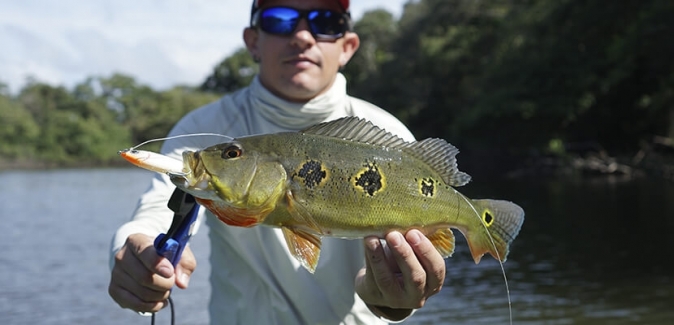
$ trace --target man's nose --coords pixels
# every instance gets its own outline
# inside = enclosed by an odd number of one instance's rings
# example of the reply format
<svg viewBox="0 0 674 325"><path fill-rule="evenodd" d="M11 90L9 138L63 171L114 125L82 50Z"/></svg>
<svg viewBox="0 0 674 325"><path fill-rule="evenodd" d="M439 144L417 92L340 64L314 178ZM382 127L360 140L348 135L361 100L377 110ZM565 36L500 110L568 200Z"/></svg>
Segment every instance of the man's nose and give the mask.
<svg viewBox="0 0 674 325"><path fill-rule="evenodd" d="M292 35L292 43L297 46L301 48L309 47L315 44L316 40L311 32L307 19L302 18L298 23L298 25Z"/></svg>

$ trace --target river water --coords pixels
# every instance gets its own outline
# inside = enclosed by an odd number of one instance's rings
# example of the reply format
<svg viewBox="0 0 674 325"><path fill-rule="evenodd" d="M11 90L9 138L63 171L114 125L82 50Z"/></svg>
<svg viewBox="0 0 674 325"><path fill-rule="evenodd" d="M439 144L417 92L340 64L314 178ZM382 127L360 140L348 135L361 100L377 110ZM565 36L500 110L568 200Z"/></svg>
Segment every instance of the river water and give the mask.
<svg viewBox="0 0 674 325"><path fill-rule="evenodd" d="M624 181L606 178L557 180L529 178L483 182L475 181L461 190L470 197L487 197L509 199L521 205L527 214L523 228L513 245L506 267L514 324L674 324L674 194L674 183L651 179ZM119 308L106 293L109 278L108 251L112 233L129 218L138 197L148 185L152 173L134 169L93 169L87 170L14 171L0 172L0 252L0 324L150 324L150 319ZM457 235L457 253L447 260L447 278L445 288L404 324L508 324L509 312L506 286L499 264L487 256L478 266L472 262L464 240ZM173 296L176 304L177 324L208 324L208 247L206 227L202 231L191 240L199 265L188 290L175 290ZM169 324L168 310L158 314L157 324Z"/></svg>

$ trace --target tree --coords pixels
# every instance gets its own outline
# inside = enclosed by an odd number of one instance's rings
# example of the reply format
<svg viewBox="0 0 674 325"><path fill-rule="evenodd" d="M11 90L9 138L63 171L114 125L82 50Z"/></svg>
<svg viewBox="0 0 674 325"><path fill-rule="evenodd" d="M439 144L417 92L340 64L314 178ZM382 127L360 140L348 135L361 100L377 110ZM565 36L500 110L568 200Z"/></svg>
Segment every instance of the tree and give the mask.
<svg viewBox="0 0 674 325"><path fill-rule="evenodd" d="M378 74L380 68L384 63L393 59L394 55L390 48L391 44L397 36L398 30L397 23L392 15L385 10L380 9L366 12L359 21L354 24L354 30L358 33L360 40L360 47L351 60L341 71L346 75L349 87L354 89L354 95L364 97L368 97L370 92L366 80L379 78Z"/></svg>
<svg viewBox="0 0 674 325"><path fill-rule="evenodd" d="M588 142L619 152L634 151L640 140L656 134L666 134L674 129L673 107L674 43L670 40L674 24L674 2L662 0L613 2L569 0L562 1L542 0L518 1L423 0L408 3L399 22L399 35L392 44L393 59L382 63L378 76L363 83L370 86L369 99L392 111L409 125L418 136L442 136L453 142L486 149L517 148L523 151L545 148L550 141L559 140L565 143Z"/></svg>
<svg viewBox="0 0 674 325"><path fill-rule="evenodd" d="M222 94L232 92L244 87L248 86L260 69L251 56L245 48L241 48L233 54L225 59L215 67L213 73L207 77L200 87L200 90Z"/></svg>
<svg viewBox="0 0 674 325"><path fill-rule="evenodd" d="M129 144L129 133L127 129L118 124L115 118L115 113L108 109L99 101L87 101L79 100L62 87L55 87L38 83L33 83L22 90L18 100L32 115L39 129L39 135L35 141L34 149L37 158L47 161L58 163L81 163L106 161L113 158L118 150L122 149Z"/></svg>
<svg viewBox="0 0 674 325"><path fill-rule="evenodd" d="M35 146L40 132L38 126L34 121L30 113L22 107L19 103L4 95L0 95L0 156L4 160L10 160L30 158L35 154Z"/></svg>

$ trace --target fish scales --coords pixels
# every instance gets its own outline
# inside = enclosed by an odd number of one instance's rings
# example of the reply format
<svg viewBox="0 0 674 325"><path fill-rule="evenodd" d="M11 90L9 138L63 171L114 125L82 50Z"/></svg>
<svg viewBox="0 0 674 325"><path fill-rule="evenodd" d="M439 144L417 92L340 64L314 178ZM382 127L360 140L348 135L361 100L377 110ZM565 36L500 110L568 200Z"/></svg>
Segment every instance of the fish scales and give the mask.
<svg viewBox="0 0 674 325"><path fill-rule="evenodd" d="M467 204L447 185L442 182L438 173L403 151L319 135L296 133L286 133L271 137L254 137L240 140L244 148L275 148L275 152L289 177L289 185L296 201L304 207L324 232L336 237L357 238L375 234L382 235L387 231L414 228L425 229L448 225L452 217L459 214L458 210L462 203L468 208ZM272 212L264 223L274 224L277 220ZM478 226L481 220L470 217L469 222ZM283 155L284 148L294 148L287 154ZM424 195L424 181L428 187ZM277 210L287 208L280 205Z"/></svg>
<svg viewBox="0 0 674 325"><path fill-rule="evenodd" d="M368 236L382 236L391 231L421 230L445 258L454 252L454 235L451 229L458 229L466 238L476 264L486 252L501 261L506 260L510 244L517 235L524 220L524 211L512 202L488 199L470 200L455 189L469 182L470 176L458 170L455 147L441 139L430 139L409 143L358 117L348 117L314 126L302 131L243 137L197 151L184 151L182 173L169 173L174 184L195 196L198 202L228 225L247 227L262 225L282 228L290 252L312 273L318 262L322 237L357 238Z"/></svg>

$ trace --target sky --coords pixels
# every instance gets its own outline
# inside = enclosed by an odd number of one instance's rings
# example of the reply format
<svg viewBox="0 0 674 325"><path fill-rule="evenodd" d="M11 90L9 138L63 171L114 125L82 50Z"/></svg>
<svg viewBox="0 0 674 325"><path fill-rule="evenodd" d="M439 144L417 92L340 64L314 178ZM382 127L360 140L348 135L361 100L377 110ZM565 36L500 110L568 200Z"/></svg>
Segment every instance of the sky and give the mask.
<svg viewBox="0 0 674 325"><path fill-rule="evenodd" d="M0 83L5 83L13 94L22 88L29 78L56 86L72 87L92 76L110 77L114 72L133 76L137 82L148 85L157 90L164 90L176 85L199 85L218 63L243 45L242 30L248 24L251 0L85 0L0 0ZM406 0L351 0L352 15L357 21L365 11L382 8L399 17Z"/></svg>

